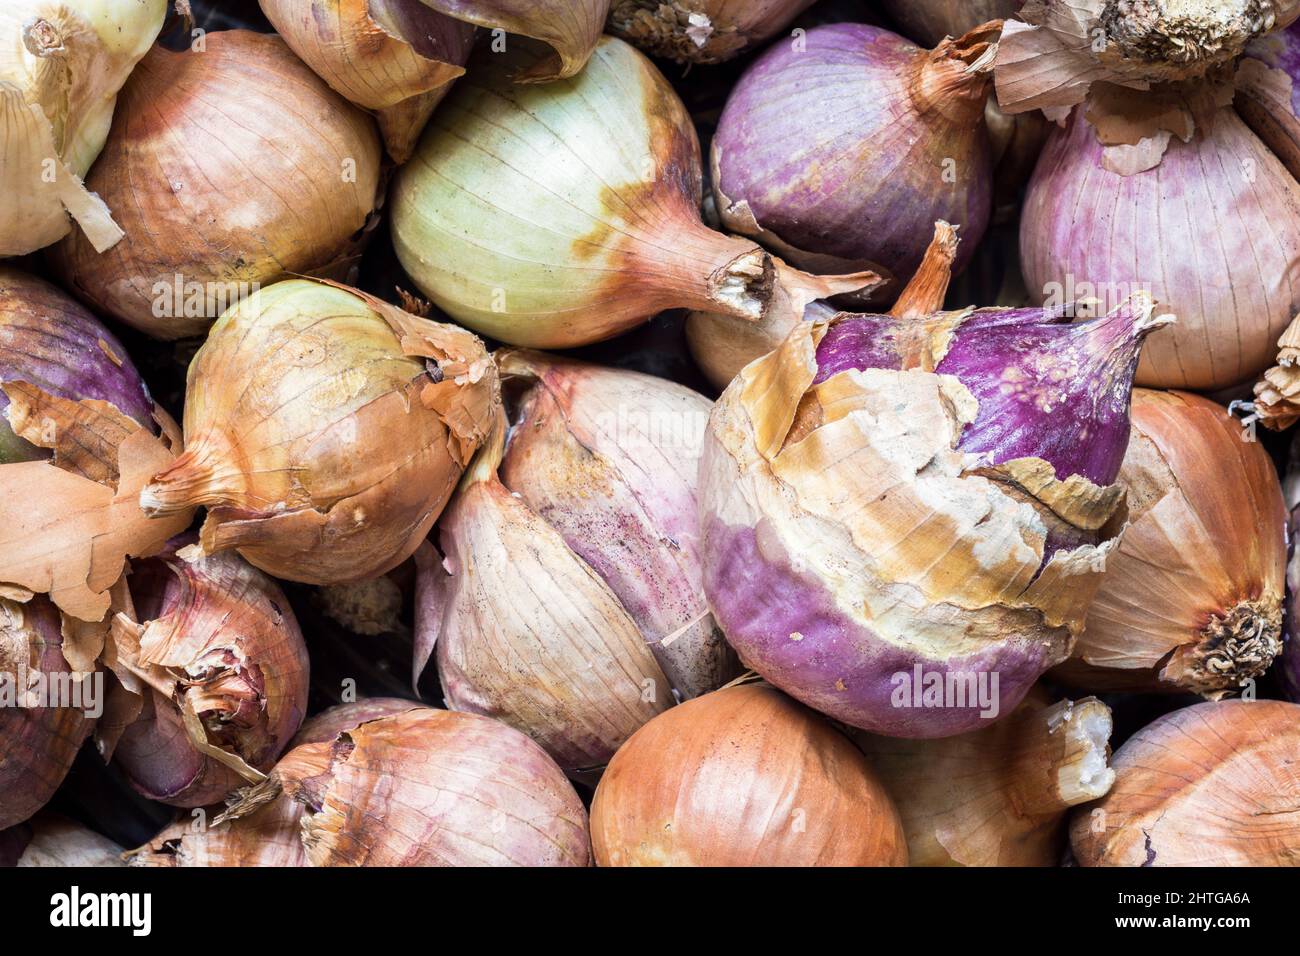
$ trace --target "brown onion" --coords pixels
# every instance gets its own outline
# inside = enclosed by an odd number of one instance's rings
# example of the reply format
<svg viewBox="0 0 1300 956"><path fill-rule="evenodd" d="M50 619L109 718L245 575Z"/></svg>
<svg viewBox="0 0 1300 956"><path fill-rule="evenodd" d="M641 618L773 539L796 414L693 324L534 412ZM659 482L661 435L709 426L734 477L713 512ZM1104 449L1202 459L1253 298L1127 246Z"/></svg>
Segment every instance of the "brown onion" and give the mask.
<svg viewBox="0 0 1300 956"><path fill-rule="evenodd" d="M983 22L1009 18L1019 10L1025 0L881 0L880 6L900 25L902 33L917 42L930 46L936 45L947 36L960 36Z"/></svg>
<svg viewBox="0 0 1300 956"><path fill-rule="evenodd" d="M684 63L718 63L729 60L775 36L812 4L814 0L638 0L613 0L608 21L609 32L626 40L648 53Z"/></svg>
<svg viewBox="0 0 1300 956"><path fill-rule="evenodd" d="M206 34L203 49L178 53L156 46L140 63L120 96L113 129L86 183L109 203L129 239L100 255L82 235L72 235L54 250L53 259L68 286L102 311L156 337L168 339L203 333L223 310L258 287L287 275L328 269L356 253L356 237L375 208L382 148L372 120L327 87L278 37L236 30Z"/></svg>
<svg viewBox="0 0 1300 956"><path fill-rule="evenodd" d="M741 685L720 690L676 707L647 724L618 751L599 783L591 811L592 845L599 866L711 866L906 865L907 847L897 811L860 752L821 717L767 685Z"/></svg>

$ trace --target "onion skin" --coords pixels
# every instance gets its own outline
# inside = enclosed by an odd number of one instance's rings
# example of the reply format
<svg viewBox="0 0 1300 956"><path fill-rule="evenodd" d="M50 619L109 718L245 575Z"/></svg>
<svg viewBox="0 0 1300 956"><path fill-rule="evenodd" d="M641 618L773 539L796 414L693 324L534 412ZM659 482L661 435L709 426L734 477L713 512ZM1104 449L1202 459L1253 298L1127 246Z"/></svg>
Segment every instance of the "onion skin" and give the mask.
<svg viewBox="0 0 1300 956"><path fill-rule="evenodd" d="M86 184L106 199L131 240L99 255L82 236L71 236L51 253L67 288L102 312L158 338L171 339L204 333L225 307L255 288L292 273L309 273L333 267L356 252L355 238L376 206L382 148L373 120L328 88L278 37L236 30L206 34L206 51L176 53L157 46L140 62L120 97L116 123Z"/></svg>
<svg viewBox="0 0 1300 956"><path fill-rule="evenodd" d="M992 156L983 118L990 76L967 68L996 40L996 26L926 52L891 32L859 23L814 27L805 37L806 50L781 41L755 61L731 93L712 144L713 183L718 209L727 228L761 241L798 266L818 272L869 269L893 281L881 294L896 294L920 264L935 219L958 224L965 240L957 265L959 271L988 226L992 190Z"/></svg>
<svg viewBox="0 0 1300 956"><path fill-rule="evenodd" d="M1300 824L1295 809L1300 797L1300 768L1294 760L1300 731L1300 705L1270 700L1232 700L1194 705L1165 715L1131 737L1114 755L1115 783L1108 795L1092 807L1080 808L1071 825L1071 841L1075 859L1083 866L1294 866L1300 856Z"/></svg>
<svg viewBox="0 0 1300 956"><path fill-rule="evenodd" d="M27 820L49 801L69 770L80 747L93 728L95 722L80 709L70 707L28 706L16 707L0 707L0 825L0 831ZM22 605L0 597L0 673L10 682L16 681L21 669L50 676L74 673L62 653L63 640L58 612L45 598L37 596Z"/></svg>
<svg viewBox="0 0 1300 956"><path fill-rule="evenodd" d="M290 745L289 750L305 744L328 742L368 721L423 708L418 702L396 698L364 698L354 702L337 705L315 715L304 723Z"/></svg>
<svg viewBox="0 0 1300 956"><path fill-rule="evenodd" d="M916 42L931 46L936 45L946 37L957 37L985 22L1013 17L1025 0L881 0L880 6L898 23L904 35Z"/></svg>
<svg viewBox="0 0 1300 956"><path fill-rule="evenodd" d="M1123 177L1102 167L1103 148L1078 110L1065 130L1053 130L1030 184L1022 218L1020 248L1027 287L1040 303L1056 290L1090 284L1103 296L1143 288L1179 320L1176 326L1154 336L1144 350L1136 381L1143 386L1210 390L1250 381L1273 362L1275 343L1300 307L1300 186L1229 108L1217 114L1212 130L1186 144L1174 137L1157 168Z"/></svg>
<svg viewBox="0 0 1300 956"><path fill-rule="evenodd" d="M315 584L343 583L381 575L409 557L428 533L478 444L499 398L495 371L479 339L460 329L423 320L346 288L302 280L290 280L270 286L233 307L218 321L190 367L186 397L186 451L142 492L142 506L155 515L203 503L210 510L201 537L208 552L235 548L248 562L279 578Z"/></svg>
<svg viewBox="0 0 1300 956"><path fill-rule="evenodd" d="M674 0L666 3L659 0L613 0L608 25L609 32L632 43L647 53L683 63L711 64L725 62L766 41L787 27L799 14L813 4L814 0Z"/></svg>
<svg viewBox="0 0 1300 956"><path fill-rule="evenodd" d="M1095 690L1174 691L1199 693L1214 700L1263 675L1280 649L1287 551L1285 506L1273 463L1261 444L1249 441L1239 422L1217 403L1187 393L1135 390L1133 402L1133 433L1118 481L1127 488L1130 523L1118 548L1111 555L1084 633L1060 676Z"/></svg>
<svg viewBox="0 0 1300 956"><path fill-rule="evenodd" d="M591 809L592 845L599 866L904 866L908 853L897 811L860 752L822 718L767 685L741 685L723 689L676 707L647 724L620 749L600 781Z"/></svg>
<svg viewBox="0 0 1300 956"><path fill-rule="evenodd" d="M9 267L0 266L0 382L24 381L58 397L75 400L96 399L107 402L137 422L153 430L153 403L147 388L119 341L90 313L49 283ZM47 458L48 453L15 436L3 413L10 399L0 390L0 464Z"/></svg>

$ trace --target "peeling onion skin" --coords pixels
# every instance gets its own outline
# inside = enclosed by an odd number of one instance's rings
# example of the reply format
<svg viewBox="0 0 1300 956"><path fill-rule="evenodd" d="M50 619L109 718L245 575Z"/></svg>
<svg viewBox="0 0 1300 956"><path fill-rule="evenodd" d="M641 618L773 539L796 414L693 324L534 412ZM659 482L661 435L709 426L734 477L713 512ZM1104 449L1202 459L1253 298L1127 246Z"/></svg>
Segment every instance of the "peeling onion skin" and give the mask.
<svg viewBox="0 0 1300 956"><path fill-rule="evenodd" d="M69 770L82 743L94 727L94 721L78 708L39 706L0 706L0 831L27 820L49 801ZM71 672L61 650L63 641L58 611L44 597L38 595L22 605L0 597L0 675L12 685L22 667L30 674L41 673L48 680Z"/></svg>
<svg viewBox="0 0 1300 956"><path fill-rule="evenodd" d="M983 116L991 77L966 69L997 38L996 26L926 52L887 30L859 24L836 24L809 29L799 50L788 40L779 41L751 66L732 91L712 143L712 179L718 209L727 228L758 240L800 267L818 272L870 269L893 281L880 294L891 299L919 266L935 219L959 225L964 241L956 268L960 271L989 224L992 189L992 154Z"/></svg>
<svg viewBox="0 0 1300 956"><path fill-rule="evenodd" d="M1300 766L1294 758L1300 743L1300 705L1270 700L1232 700L1192 705L1163 716L1134 735L1117 752L1111 762L1117 778L1109 794L1096 804L1079 808L1072 822L1071 839L1074 857L1081 866L1295 866L1300 859Z"/></svg>
<svg viewBox="0 0 1300 956"><path fill-rule="evenodd" d="M154 431L153 404L148 389L120 342L88 311L51 284L13 268L0 265L0 382L25 381L52 395L73 400L97 399L111 403L122 413ZM4 414L10 399L0 390L0 463L46 459L48 453L15 436Z"/></svg>
<svg viewBox="0 0 1300 956"><path fill-rule="evenodd" d="M1220 405L1189 393L1138 390L1133 393L1133 432L1118 481L1127 489L1130 523L1117 550L1109 556L1106 573L1071 661L1057 675L1090 690L1171 691L1198 693L1215 700L1262 676L1280 650L1287 549L1285 506L1273 463L1261 443L1249 441L1239 422Z"/></svg>
<svg viewBox="0 0 1300 956"><path fill-rule="evenodd" d="M123 849L104 836L80 824L45 810L29 822L16 828L22 834L9 833L10 840L17 837L22 847L14 859L8 859L5 852L6 834L0 832L0 866L33 867L79 867L118 868L126 865L122 858Z"/></svg>
<svg viewBox="0 0 1300 956"><path fill-rule="evenodd" d="M906 866L907 846L896 809L862 754L824 719L767 685L740 685L723 689L678 706L647 724L622 747L602 777L591 808L592 848L599 866Z"/></svg>
<svg viewBox="0 0 1300 956"><path fill-rule="evenodd" d="M289 750L305 744L327 742L367 721L395 715L422 708L418 702L397 698L364 698L354 702L337 705L315 715L306 721L291 742Z"/></svg>
<svg viewBox="0 0 1300 956"><path fill-rule="evenodd" d="M635 0L613 0L608 25L609 32L633 44L647 53L683 63L715 64L730 60L770 39L790 25L814 0Z"/></svg>
<svg viewBox="0 0 1300 956"><path fill-rule="evenodd" d="M308 651L292 610L279 585L233 554L218 554L191 561L177 555L178 540L159 559L139 564L129 582L144 630L140 637L142 657L178 680L170 698L152 687L142 717L125 729L112 758L142 795L174 806L197 807L218 802L245 782L234 770L197 750L181 722L180 707L188 704L203 722L209 743L234 753L255 770L268 772L301 725L306 713L309 669Z"/></svg>
<svg viewBox="0 0 1300 956"><path fill-rule="evenodd" d="M99 310L159 339L173 339L204 333L223 310L251 290L291 274L331 269L357 252L356 237L377 205L382 146L373 120L330 89L275 36L234 29L205 35L206 51L177 53L156 46L140 63L119 98L116 123L86 183L109 203L129 239L101 255L81 236L71 236L52 251L52 263L69 289Z"/></svg>
<svg viewBox="0 0 1300 956"><path fill-rule="evenodd" d="M985 22L1013 17L1025 0L881 0L880 6L902 28L900 32L915 42L935 46L947 36L957 37Z"/></svg>
<svg viewBox="0 0 1300 956"><path fill-rule="evenodd" d="M1021 225L1020 250L1027 287L1038 302L1046 301L1055 290L1091 284L1101 298L1142 288L1151 292L1163 310L1177 314L1177 325L1154 336L1145 349L1136 379L1140 386L1205 390L1225 388L1251 380L1273 363L1275 343L1300 307L1300 186L1229 107L1218 112L1211 132L1201 129L1190 144L1174 138L1158 167L1126 177L1102 168L1102 146L1077 109L1065 129L1054 129L1029 185Z"/></svg>

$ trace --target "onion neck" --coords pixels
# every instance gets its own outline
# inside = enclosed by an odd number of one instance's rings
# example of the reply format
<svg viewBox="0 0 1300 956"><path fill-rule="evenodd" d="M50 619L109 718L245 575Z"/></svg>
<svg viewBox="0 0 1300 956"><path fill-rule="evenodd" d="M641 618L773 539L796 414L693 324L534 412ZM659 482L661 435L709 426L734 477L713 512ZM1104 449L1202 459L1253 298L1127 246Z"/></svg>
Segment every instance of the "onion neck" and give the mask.
<svg viewBox="0 0 1300 956"><path fill-rule="evenodd" d="M934 236L917 271L902 292L890 312L892 317L902 320L921 319L941 310L952 276L952 270L959 243L956 229L948 223L941 220L936 222Z"/></svg>
<svg viewBox="0 0 1300 956"><path fill-rule="evenodd" d="M243 506L248 478L243 472L228 463L230 459L214 441L202 439L188 448L140 491L140 509L149 517L161 517L181 513L198 506Z"/></svg>
<svg viewBox="0 0 1300 956"><path fill-rule="evenodd" d="M1027 816L1051 816L1059 814L1071 807L1104 796L1114 781L1114 771L1107 766L1112 719L1109 708L1093 697L1076 702L1065 700L1026 716L1034 722L1033 732L1027 733L1012 763L1012 782L1009 795L1020 813Z"/></svg>
<svg viewBox="0 0 1300 956"><path fill-rule="evenodd" d="M937 116L956 126L973 127L983 122L987 99L992 83L992 69L1003 21L994 21L975 28L958 39L947 38L932 50L920 53L916 60L915 74L910 84L911 97L917 113L922 116Z"/></svg>
<svg viewBox="0 0 1300 956"><path fill-rule="evenodd" d="M754 242L714 231L694 218L681 217L669 228L657 234L662 237L653 243L643 242L638 252L653 295L666 308L681 308L723 314L755 322L763 318L772 299L775 282L775 268L770 256Z"/></svg>

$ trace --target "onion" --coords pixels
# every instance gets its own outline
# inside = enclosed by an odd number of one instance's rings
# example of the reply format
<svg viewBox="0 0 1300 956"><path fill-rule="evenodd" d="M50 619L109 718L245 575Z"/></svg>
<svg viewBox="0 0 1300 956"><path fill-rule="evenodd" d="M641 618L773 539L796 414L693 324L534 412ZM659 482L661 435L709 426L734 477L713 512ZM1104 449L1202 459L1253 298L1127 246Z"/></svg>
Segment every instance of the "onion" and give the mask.
<svg viewBox="0 0 1300 956"><path fill-rule="evenodd" d="M262 10L290 48L336 91L355 104L375 112L390 156L398 163L405 162L429 116L458 76L463 76L476 28L434 11L419 0L260 0Z"/></svg>
<svg viewBox="0 0 1300 956"><path fill-rule="evenodd" d="M0 9L0 166L5 172L5 188L0 191L0 256L22 255L44 247L67 235L74 220L96 250L106 250L123 237L104 201L88 190L82 181L104 145L118 93L132 69L153 43L166 17L167 0L7 0Z"/></svg>
<svg viewBox="0 0 1300 956"><path fill-rule="evenodd" d="M461 866L474 865L587 866L589 859L586 811L560 769L533 742L504 724L474 715L422 708L362 724L330 742L302 745L286 755L266 782L250 789L232 809L214 821L217 826L270 804L283 804L282 794L301 808L300 838L310 864L316 866Z"/></svg>
<svg viewBox="0 0 1300 956"><path fill-rule="evenodd" d="M6 842L6 833L0 833L0 866L35 867L121 867L125 865L121 857L122 848L105 837L73 821L45 810L28 823L18 827L19 833L9 831L10 840ZM4 847L5 842L20 843L11 859L7 859Z"/></svg>
<svg viewBox="0 0 1300 956"><path fill-rule="evenodd" d="M767 686L743 685L724 689L679 706L648 723L619 750L600 781L591 809L592 845L600 866L898 866L907 864L907 849L896 809L860 753L822 718Z"/></svg>
<svg viewBox="0 0 1300 956"><path fill-rule="evenodd" d="M72 236L53 251L54 263L70 289L105 313L157 337L170 339L203 333L226 306L286 274L324 270L356 253L356 238L375 206L382 149L372 120L326 87L277 37L239 30L206 34L204 50L176 53L157 46L143 59L122 92L116 123L86 184L104 197L131 239L101 255L82 237Z"/></svg>
<svg viewBox="0 0 1300 956"><path fill-rule="evenodd" d="M1010 717L976 731L937 740L907 740L852 733L899 810L912 866L1057 866L1064 841L1065 817L1070 807L1104 796L1115 776L1106 766L1112 722L1109 707L1094 698L1048 704L1046 693L1031 693Z"/></svg>
<svg viewBox="0 0 1300 956"><path fill-rule="evenodd" d="M63 655L59 613L41 596L22 604L0 596L0 708L0 831L26 820L47 803L66 776L81 745L94 726L93 712L104 703L92 675L75 672Z"/></svg>
<svg viewBox="0 0 1300 956"><path fill-rule="evenodd" d="M1065 671L1087 689L1172 690L1199 693L1211 699L1236 691L1262 675L1280 650L1286 555L1286 513L1274 466L1264 447L1251 441L1227 410L1211 401L1185 393L1138 390L1134 392L1132 435L1118 481L1127 488L1130 523L1118 548L1111 555L1084 632Z"/></svg>
<svg viewBox="0 0 1300 956"><path fill-rule="evenodd" d="M984 116L991 75L983 68L996 48L996 22L926 52L888 31L855 23L815 27L796 43L778 42L749 68L729 98L712 145L713 183L718 209L727 228L759 240L800 267L820 272L870 269L893 281L885 290L893 296L919 266L936 218L959 224L969 251L980 241L990 217L992 161Z"/></svg>
<svg viewBox="0 0 1300 956"><path fill-rule="evenodd" d="M340 734L351 730L368 721L403 713L412 710L421 709L423 705L413 701L396 698L364 698L353 702L336 705L314 716L305 722L291 743L290 750L300 745L332 741Z"/></svg>
<svg viewBox="0 0 1300 956"><path fill-rule="evenodd" d="M880 6L898 23L905 35L917 42L932 46L949 37L961 35L985 22L1012 17L1023 6L1024 0L881 0Z"/></svg>
<svg viewBox="0 0 1300 956"><path fill-rule="evenodd" d="M1283 489L1285 505L1288 511L1287 530L1288 558L1286 570L1286 600L1284 605L1283 632L1284 643L1279 668L1282 693L1285 698L1300 704L1300 648L1296 635L1300 634L1300 601L1296 600L1300 592L1300 549L1296 548L1295 543L1300 532L1300 444L1293 438Z"/></svg>
<svg viewBox="0 0 1300 956"><path fill-rule="evenodd" d="M1128 393L1142 338L1167 319L1152 317L1150 301L1138 295L1106 317L1071 326L1061 313L995 308L932 314L944 295L955 243L950 227L940 224L929 258L889 316L850 316L797 326L778 350L746 366L714 407L701 466L704 588L716 620L745 663L792 696L848 724L891 736L938 737L972 730L989 718L1010 713L1038 677L1070 652L1123 519L1122 490L1113 484L1128 438Z"/></svg>
<svg viewBox="0 0 1300 956"><path fill-rule="evenodd" d="M1300 742L1300 705L1270 700L1235 700L1189 706L1161 717L1129 739L1114 755L1115 782L1108 795L1093 807L1080 809L1071 826L1071 838L1075 859L1083 866L1293 866L1300 852L1300 822L1295 811L1300 799L1300 769L1294 757Z"/></svg>
<svg viewBox="0 0 1300 956"><path fill-rule="evenodd" d="M245 781L262 779L299 728L305 715L308 686L308 655L299 627L280 587L233 554L203 557L179 540L158 559L138 565L129 581L140 624L121 617L116 622L117 653L113 668L126 687L142 697L140 718L127 726L111 755L134 787L146 797L177 806L194 807L217 802Z"/></svg>
<svg viewBox="0 0 1300 956"><path fill-rule="evenodd" d="M364 294L318 282L290 280L267 287L228 310L217 323L189 369L185 417L186 451L142 492L141 503L148 513L165 515L201 504L210 509L201 537L208 552L236 548L250 563L280 578L318 584L338 583L380 575L408 558L428 532L490 424L499 397L495 372L479 340L464 330L423 320Z"/></svg>
<svg viewBox="0 0 1300 956"><path fill-rule="evenodd" d="M630 42L648 53L684 63L720 63L734 58L749 49L763 43L783 30L803 11L813 4L814 0L671 0L613 0L608 25L609 32Z"/></svg>
<svg viewBox="0 0 1300 956"><path fill-rule="evenodd" d="M1126 177L1105 168L1101 144L1077 110L1065 129L1053 131L1030 184L1021 225L1021 256L1027 286L1039 302L1090 296L1112 301L1140 288L1152 292L1164 311L1178 314L1178 325L1155 336L1145 350L1136 382L1151 386L1202 389L1223 388L1249 381L1272 362L1275 342L1300 307L1300 186L1230 108L1218 111L1211 130L1203 125L1191 143L1172 138L1158 167Z"/></svg>
<svg viewBox="0 0 1300 956"><path fill-rule="evenodd" d="M537 52L515 44L503 55L482 53L435 114L412 160L401 171L392 195L393 239L400 262L426 296L462 324L510 344L556 349L614 337L666 308L688 307L759 320L776 312L800 316L808 301L872 284L874 275L814 278L787 267L748 241L715 233L700 222L701 168L697 135L676 93L654 66L627 43L605 37L585 70L577 77L540 87L516 85L510 77L536 63Z"/></svg>

